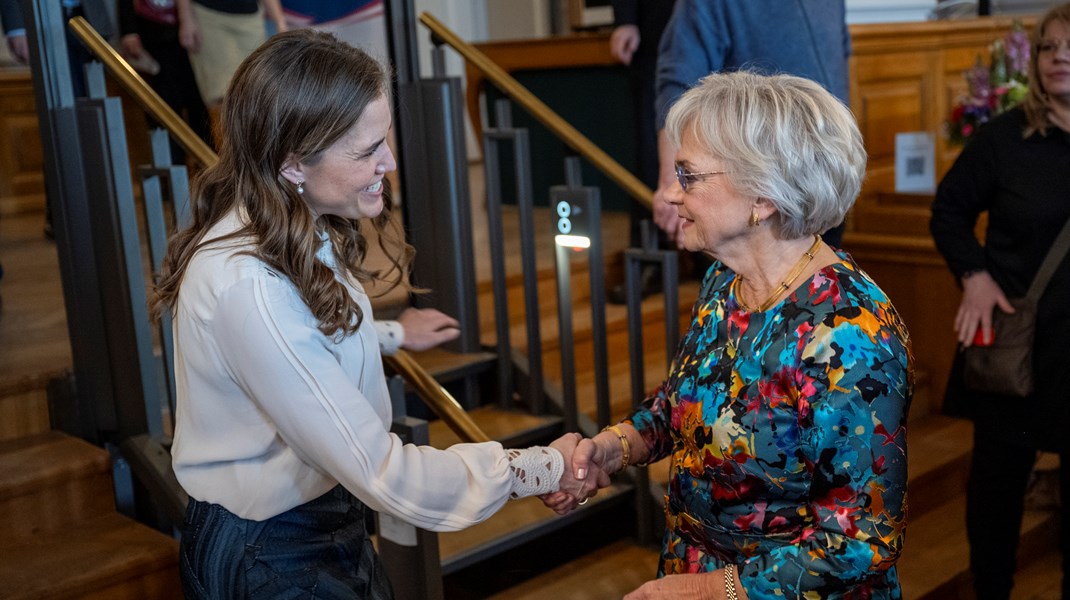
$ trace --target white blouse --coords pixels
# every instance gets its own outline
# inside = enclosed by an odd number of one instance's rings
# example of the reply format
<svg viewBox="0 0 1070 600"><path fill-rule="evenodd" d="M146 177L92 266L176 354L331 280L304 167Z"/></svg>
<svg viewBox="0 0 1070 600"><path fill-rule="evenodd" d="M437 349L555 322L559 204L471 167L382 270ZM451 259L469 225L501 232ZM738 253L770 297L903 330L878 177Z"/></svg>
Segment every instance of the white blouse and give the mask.
<svg viewBox="0 0 1070 600"><path fill-rule="evenodd" d="M392 415L369 298L358 284L340 275L366 316L355 334L342 338L325 336L291 282L254 257L239 253L250 245L233 240L200 249L189 264L180 289L174 324L178 396L172 461L178 480L192 498L221 505L244 519L264 520L316 498L340 483L371 508L429 530L448 531L466 527L490 517L509 497L513 483L507 453L499 443L459 444L445 450L403 443L389 431ZM204 239L214 239L239 229L239 217L234 213L211 229ZM333 266L330 242L325 241L318 257Z"/></svg>

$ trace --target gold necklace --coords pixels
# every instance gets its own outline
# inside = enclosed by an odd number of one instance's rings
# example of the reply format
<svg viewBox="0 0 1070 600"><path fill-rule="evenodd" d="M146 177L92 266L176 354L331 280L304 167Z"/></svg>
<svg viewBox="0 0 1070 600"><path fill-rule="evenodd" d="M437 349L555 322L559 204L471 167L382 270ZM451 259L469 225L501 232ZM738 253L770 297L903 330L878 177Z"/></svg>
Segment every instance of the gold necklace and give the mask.
<svg viewBox="0 0 1070 600"><path fill-rule="evenodd" d="M815 241L797 262L787 277L764 302L760 303L755 309L751 307L742 299L742 284L744 277L738 274L733 282L735 299L737 303L744 311L752 313L757 312L764 312L773 306L781 294L790 289L791 286L813 260L822 242L820 236L815 236Z"/></svg>

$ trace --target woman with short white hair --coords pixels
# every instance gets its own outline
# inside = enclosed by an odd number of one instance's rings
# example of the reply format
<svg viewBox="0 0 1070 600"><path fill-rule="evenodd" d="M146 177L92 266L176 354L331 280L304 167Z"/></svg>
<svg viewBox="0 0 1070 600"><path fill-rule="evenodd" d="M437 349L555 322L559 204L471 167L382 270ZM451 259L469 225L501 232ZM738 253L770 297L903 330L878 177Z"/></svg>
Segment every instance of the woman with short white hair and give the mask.
<svg viewBox="0 0 1070 600"><path fill-rule="evenodd" d="M573 466L580 473L615 472L630 464L643 464L671 456L664 542L657 579L645 584L626 598L901 598L895 564L901 552L906 521L906 424L913 383L913 366L908 332L885 293L847 255L824 244L818 234L841 221L859 192L867 158L851 112L819 85L803 78L739 72L709 75L672 106L666 129L676 147L677 184L669 195L683 220L682 241L687 250L708 252L714 259L666 381L629 417L577 446Z"/></svg>

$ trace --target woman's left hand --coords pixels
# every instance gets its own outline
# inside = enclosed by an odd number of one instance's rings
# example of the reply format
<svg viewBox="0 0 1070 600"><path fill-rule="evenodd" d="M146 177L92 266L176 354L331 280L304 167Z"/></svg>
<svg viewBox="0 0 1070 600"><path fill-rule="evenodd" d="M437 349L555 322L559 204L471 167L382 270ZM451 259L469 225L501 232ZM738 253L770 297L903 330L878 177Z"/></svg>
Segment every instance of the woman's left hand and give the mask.
<svg viewBox="0 0 1070 600"><path fill-rule="evenodd" d="M625 600L727 600L724 584L723 569L710 573L702 573L675 575L668 575L663 578L649 581L624 597ZM746 595L737 593L740 599L744 599Z"/></svg>
<svg viewBox="0 0 1070 600"><path fill-rule="evenodd" d="M411 351L421 351L429 349L459 337L459 321L435 309L420 309L411 307L406 309L398 316L397 320L402 326L404 333L402 348Z"/></svg>

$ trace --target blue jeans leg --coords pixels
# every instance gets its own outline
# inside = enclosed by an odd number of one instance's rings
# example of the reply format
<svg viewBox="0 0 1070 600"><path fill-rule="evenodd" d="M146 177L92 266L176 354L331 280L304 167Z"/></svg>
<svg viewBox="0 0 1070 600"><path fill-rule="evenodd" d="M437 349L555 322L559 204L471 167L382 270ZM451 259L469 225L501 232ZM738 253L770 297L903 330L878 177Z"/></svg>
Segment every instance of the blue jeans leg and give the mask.
<svg viewBox="0 0 1070 600"><path fill-rule="evenodd" d="M363 504L339 486L319 498L265 521L242 519L220 506L191 500L183 527L181 546L181 574L186 597L198 600L234 598L270 599L291 598L392 600L392 591L365 527Z"/></svg>

